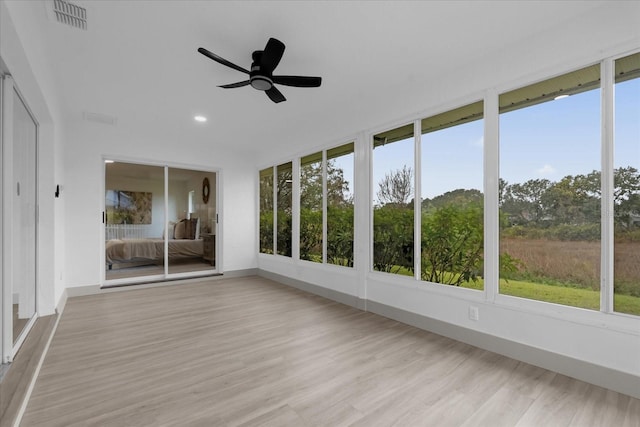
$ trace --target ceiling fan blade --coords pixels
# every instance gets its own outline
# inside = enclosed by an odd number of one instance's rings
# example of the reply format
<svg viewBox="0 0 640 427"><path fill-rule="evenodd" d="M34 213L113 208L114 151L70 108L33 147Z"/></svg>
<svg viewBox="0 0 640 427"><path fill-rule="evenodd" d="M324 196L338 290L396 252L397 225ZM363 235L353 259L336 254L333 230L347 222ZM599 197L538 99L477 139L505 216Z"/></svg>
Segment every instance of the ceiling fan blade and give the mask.
<svg viewBox="0 0 640 427"><path fill-rule="evenodd" d="M290 86L299 87L319 87L322 81L321 77L295 76L273 76L272 79L274 83Z"/></svg>
<svg viewBox="0 0 640 427"><path fill-rule="evenodd" d="M225 88L236 88L246 86L250 84L250 80L246 80L248 81L244 81L230 84L223 85L219 85L218 87Z"/></svg>
<svg viewBox="0 0 640 427"><path fill-rule="evenodd" d="M278 103L286 100L286 99L282 93L276 88L275 87L271 87L271 88L265 91L265 92L268 96L274 103Z"/></svg>
<svg viewBox="0 0 640 427"><path fill-rule="evenodd" d="M221 64L245 73L249 75L249 71L237 65L232 63L229 61L203 48L199 48L198 51L200 53Z"/></svg>
<svg viewBox="0 0 640 427"><path fill-rule="evenodd" d="M270 38L267 43L261 57L260 64L262 72L266 74L271 74L276 67L279 63L283 55L285 49L285 45L281 42L274 38Z"/></svg>

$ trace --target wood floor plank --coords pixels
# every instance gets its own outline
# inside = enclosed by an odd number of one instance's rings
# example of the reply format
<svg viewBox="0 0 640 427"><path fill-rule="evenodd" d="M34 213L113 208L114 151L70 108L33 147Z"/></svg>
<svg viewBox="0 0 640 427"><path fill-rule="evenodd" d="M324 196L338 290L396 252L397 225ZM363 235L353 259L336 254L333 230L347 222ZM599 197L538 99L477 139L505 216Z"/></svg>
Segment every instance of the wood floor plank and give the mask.
<svg viewBox="0 0 640 427"><path fill-rule="evenodd" d="M359 310L258 277L193 282L192 283L74 298L68 300L23 419L22 426L284 426L543 426L570 426L601 425L640 426L640 401L635 399Z"/></svg>

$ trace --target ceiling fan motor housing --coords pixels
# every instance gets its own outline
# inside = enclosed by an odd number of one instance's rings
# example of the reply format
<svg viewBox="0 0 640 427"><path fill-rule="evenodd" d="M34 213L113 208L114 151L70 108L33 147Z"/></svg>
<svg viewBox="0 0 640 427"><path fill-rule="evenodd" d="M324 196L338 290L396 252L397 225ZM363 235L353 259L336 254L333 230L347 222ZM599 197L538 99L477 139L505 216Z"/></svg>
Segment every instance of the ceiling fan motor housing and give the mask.
<svg viewBox="0 0 640 427"><path fill-rule="evenodd" d="M263 51L254 51L252 55L253 62L251 67L250 78L250 83L252 87L258 90L265 91L271 89L273 86L273 82L271 78L263 73L262 72L260 67L261 59Z"/></svg>

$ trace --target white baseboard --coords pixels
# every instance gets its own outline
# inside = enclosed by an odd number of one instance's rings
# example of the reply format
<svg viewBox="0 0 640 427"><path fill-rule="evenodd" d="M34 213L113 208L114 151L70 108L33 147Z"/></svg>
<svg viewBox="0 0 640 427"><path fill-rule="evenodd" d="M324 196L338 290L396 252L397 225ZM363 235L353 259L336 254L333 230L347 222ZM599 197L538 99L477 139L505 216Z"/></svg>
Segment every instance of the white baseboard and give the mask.
<svg viewBox="0 0 640 427"><path fill-rule="evenodd" d="M55 312L60 316L64 311L68 297L68 294L67 289L64 289L59 301L57 305L56 306Z"/></svg>
<svg viewBox="0 0 640 427"><path fill-rule="evenodd" d="M356 308L366 311L366 302L356 296L344 293L305 282L272 272L260 270L258 274L260 276L289 286L324 297L331 300Z"/></svg>

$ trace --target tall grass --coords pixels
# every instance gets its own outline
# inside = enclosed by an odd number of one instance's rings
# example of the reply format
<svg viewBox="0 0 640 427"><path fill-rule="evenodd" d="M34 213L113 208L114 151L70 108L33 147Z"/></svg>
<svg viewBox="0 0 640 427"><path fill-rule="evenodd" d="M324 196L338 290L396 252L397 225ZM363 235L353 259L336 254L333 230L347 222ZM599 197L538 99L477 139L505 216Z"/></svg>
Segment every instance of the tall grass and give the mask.
<svg viewBox="0 0 640 427"><path fill-rule="evenodd" d="M567 241L540 239L502 238L500 242L501 253L506 253L520 261L518 270L505 275L500 283L500 293L585 308L598 309L599 303L601 245L596 241ZM614 311L632 314L640 314L640 258L640 241L617 241L615 245L614 280ZM574 288L584 292L572 292L570 288ZM553 288L563 287L562 291ZM591 295L584 291L591 291Z"/></svg>
<svg viewBox="0 0 640 427"><path fill-rule="evenodd" d="M532 281L541 283L556 284L598 290L600 281L600 243L591 241L568 241L537 239L503 238L500 242L500 253L506 253L520 261L520 269L504 278L510 279Z"/></svg>

